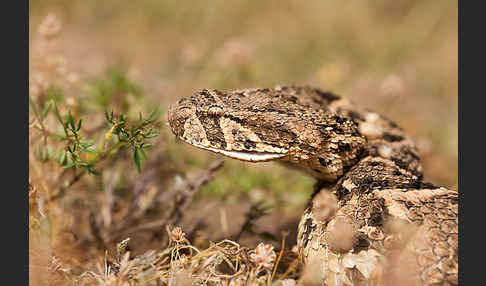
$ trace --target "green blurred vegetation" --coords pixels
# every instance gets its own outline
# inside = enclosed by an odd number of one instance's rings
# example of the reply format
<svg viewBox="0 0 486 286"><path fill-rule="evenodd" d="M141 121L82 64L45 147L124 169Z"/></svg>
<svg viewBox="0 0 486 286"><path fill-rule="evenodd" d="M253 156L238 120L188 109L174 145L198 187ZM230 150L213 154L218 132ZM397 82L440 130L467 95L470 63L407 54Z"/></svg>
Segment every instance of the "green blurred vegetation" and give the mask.
<svg viewBox="0 0 486 286"><path fill-rule="evenodd" d="M224 169L215 179L202 189L201 195L218 195L233 199L248 199L255 202L266 200L275 208L284 208L288 207L296 209L300 209L303 203L307 201L311 194L313 189L314 180L304 175L281 166L270 163L263 166L253 164L253 166L231 160L226 160Z"/></svg>

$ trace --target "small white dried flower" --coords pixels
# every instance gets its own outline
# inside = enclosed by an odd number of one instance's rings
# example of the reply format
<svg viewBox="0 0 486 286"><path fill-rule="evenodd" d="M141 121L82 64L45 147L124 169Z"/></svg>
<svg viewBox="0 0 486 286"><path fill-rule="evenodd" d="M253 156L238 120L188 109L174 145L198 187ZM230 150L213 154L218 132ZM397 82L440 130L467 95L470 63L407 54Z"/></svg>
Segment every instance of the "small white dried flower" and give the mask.
<svg viewBox="0 0 486 286"><path fill-rule="evenodd" d="M41 93L39 87L36 85L30 84L29 87L29 94L32 96L36 96L40 94Z"/></svg>
<svg viewBox="0 0 486 286"><path fill-rule="evenodd" d="M316 195L313 201L312 212L316 219L322 222L328 221L334 216L338 209L338 201L336 195L325 189L323 189Z"/></svg>
<svg viewBox="0 0 486 286"><path fill-rule="evenodd" d="M66 77L67 82L72 83L76 83L79 79L79 77L77 73L73 72L69 73Z"/></svg>
<svg viewBox="0 0 486 286"><path fill-rule="evenodd" d="M240 277L236 277L236 278L231 279L228 286L242 286L246 285L246 281L245 279Z"/></svg>
<svg viewBox="0 0 486 286"><path fill-rule="evenodd" d="M191 286L193 281L192 274L189 270L183 269L178 269L180 270L176 270L173 274L173 276L169 284L169 285L186 286Z"/></svg>
<svg viewBox="0 0 486 286"><path fill-rule="evenodd" d="M77 104L76 100L72 97L67 97L66 100L66 104L71 107L73 107Z"/></svg>
<svg viewBox="0 0 486 286"><path fill-rule="evenodd" d="M240 65L247 64L251 60L253 52L253 48L248 40L234 38L229 40L225 42L221 48L217 51L215 60L214 62L220 67L226 67L232 65Z"/></svg>
<svg viewBox="0 0 486 286"><path fill-rule="evenodd" d="M62 27L61 22L58 18L54 13L49 13L40 24L38 30L39 34L45 38L48 39L53 38L58 35Z"/></svg>
<svg viewBox="0 0 486 286"><path fill-rule="evenodd" d="M251 259L257 267L262 267L268 269L272 269L276 256L273 245L269 244L259 243L261 244L258 244L254 251L250 256Z"/></svg>
<svg viewBox="0 0 486 286"><path fill-rule="evenodd" d="M376 250L372 249L366 251L362 251L358 254L354 254L350 253L342 257L342 266L346 268L351 269L355 268L364 276L366 280L369 280L373 271L379 271L379 259L381 256Z"/></svg>
<svg viewBox="0 0 486 286"><path fill-rule="evenodd" d="M293 279L285 279L281 281L281 285L284 286L294 286L296 285L296 281Z"/></svg>
<svg viewBox="0 0 486 286"><path fill-rule="evenodd" d="M57 56L48 57L46 60L46 64L49 69L53 71L57 74L62 76L66 75L67 71L66 66L67 63L66 58L60 55L55 55Z"/></svg>
<svg viewBox="0 0 486 286"><path fill-rule="evenodd" d="M126 238L116 245L117 249L117 255L119 261L123 255L127 252L128 241L129 243L130 239L131 238Z"/></svg>
<svg viewBox="0 0 486 286"><path fill-rule="evenodd" d="M314 286L323 285L322 281L329 273L328 267L324 267L322 260L317 257L312 257L304 266L299 283L302 283L302 285L310 285Z"/></svg>
<svg viewBox="0 0 486 286"><path fill-rule="evenodd" d="M327 243L329 248L332 252L339 253L346 253L352 249L357 233L356 227L352 223L348 218L344 217L338 217L328 224L327 231L328 229L327 236L325 239Z"/></svg>
<svg viewBox="0 0 486 286"><path fill-rule="evenodd" d="M38 72L33 74L32 78L29 79L29 91L32 96L36 96L40 94L45 92L48 88L49 84L47 80L43 74Z"/></svg>
<svg viewBox="0 0 486 286"><path fill-rule="evenodd" d="M381 94L385 96L392 96L394 97L403 94L405 88L405 84L403 79L397 75L393 74L391 74L384 79L380 87Z"/></svg>
<svg viewBox="0 0 486 286"><path fill-rule="evenodd" d="M182 243L186 241L185 234L182 229L181 227L175 227L171 232L171 238L174 242L178 243Z"/></svg>

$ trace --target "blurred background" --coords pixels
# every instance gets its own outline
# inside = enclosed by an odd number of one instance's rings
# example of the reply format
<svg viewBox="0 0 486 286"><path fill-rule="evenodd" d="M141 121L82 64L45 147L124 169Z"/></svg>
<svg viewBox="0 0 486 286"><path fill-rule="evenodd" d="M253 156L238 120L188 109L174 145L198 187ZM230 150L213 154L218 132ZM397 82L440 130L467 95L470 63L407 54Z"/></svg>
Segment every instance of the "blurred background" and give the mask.
<svg viewBox="0 0 486 286"><path fill-rule="evenodd" d="M387 116L406 130L416 141L421 151L426 181L457 190L458 109L458 1L384 1L309 1L279 0L259 1L91 0L30 0L29 67L30 99L43 111L54 100L61 114L83 119L82 137L90 140L96 150L104 150L118 139L107 139L112 126L105 121L104 110L110 109L136 119L139 112L147 114L158 105L160 112L158 130L139 173L129 150L119 149L112 156L81 154L83 160L94 163L99 175L86 174L74 168L63 168L60 157L67 144L51 135L63 130L50 107L43 123L37 121L31 104L31 125L29 137L30 225L31 281L46 279L43 266L62 264L67 276L79 274L103 260L104 253L125 237L131 237L130 247L135 255L150 249L160 249L167 240L166 224L183 226L192 244L204 247L212 240L230 238L252 247L262 240L280 245L283 230L288 230L287 247L294 245L298 220L312 191L313 179L272 163L252 164L228 160L219 168L217 155L202 151L176 140L166 124L167 105L202 88L232 89L248 87L272 87L278 84L308 84L337 93Z"/></svg>

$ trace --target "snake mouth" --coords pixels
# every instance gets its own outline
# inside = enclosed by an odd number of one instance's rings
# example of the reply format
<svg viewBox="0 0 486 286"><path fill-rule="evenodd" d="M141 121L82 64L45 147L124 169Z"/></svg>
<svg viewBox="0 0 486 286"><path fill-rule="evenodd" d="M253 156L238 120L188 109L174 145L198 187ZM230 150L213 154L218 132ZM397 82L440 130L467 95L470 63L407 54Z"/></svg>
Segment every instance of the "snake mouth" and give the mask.
<svg viewBox="0 0 486 286"><path fill-rule="evenodd" d="M240 151L233 151L223 150L212 148L208 147L210 148L204 148L207 149L207 150L222 154L231 158L250 162L261 162L273 160L284 157L286 155L284 154L279 153L261 152L256 152L250 151L246 152Z"/></svg>
<svg viewBox="0 0 486 286"><path fill-rule="evenodd" d="M196 142L187 140L181 138L182 140L191 145L198 148L214 152L231 158L249 162L262 162L269 161L281 158L286 156L288 150L282 149L277 152L262 152L252 151L230 150L220 149L202 145Z"/></svg>

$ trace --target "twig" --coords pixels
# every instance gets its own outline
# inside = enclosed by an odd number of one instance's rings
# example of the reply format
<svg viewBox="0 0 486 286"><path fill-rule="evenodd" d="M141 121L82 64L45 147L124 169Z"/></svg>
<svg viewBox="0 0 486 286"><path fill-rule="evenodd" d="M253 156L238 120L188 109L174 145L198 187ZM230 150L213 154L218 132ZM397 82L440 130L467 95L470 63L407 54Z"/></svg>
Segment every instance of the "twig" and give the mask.
<svg viewBox="0 0 486 286"><path fill-rule="evenodd" d="M206 184L213 179L213 173L217 170L223 165L224 159L219 159L210 165L208 169L202 174L193 182L188 182L188 189L184 191L182 196L176 202L172 212L168 219L168 223L173 225L177 225L182 220L185 209L189 206L192 201L195 194L200 190L202 186Z"/></svg>
<svg viewBox="0 0 486 286"><path fill-rule="evenodd" d="M236 235L234 239L235 241L239 241L243 233L246 231L253 233L253 227L254 221L263 216L266 214L266 207L262 206L263 202L257 202L256 204L252 204L249 211L245 214L246 219L237 235Z"/></svg>
<svg viewBox="0 0 486 286"><path fill-rule="evenodd" d="M285 247L285 243L286 237L288 234L288 232L282 232L282 242L281 249L279 253L279 255L276 262L270 279L270 284L271 286L271 281L273 281L275 275L280 261L282 257Z"/></svg>
<svg viewBox="0 0 486 286"><path fill-rule="evenodd" d="M154 177L156 172L155 169L150 169L150 170L146 172L135 181L134 186L134 197L128 211L128 215L133 215L137 209L138 208L141 195L146 191L146 187L153 178Z"/></svg>
<svg viewBox="0 0 486 286"><path fill-rule="evenodd" d="M62 197L65 193L68 188L69 188L81 179L86 173L87 172L83 170L83 171L75 175L71 181L70 180L66 186L61 186L59 192L58 192L46 200L49 202L51 202L56 200Z"/></svg>
<svg viewBox="0 0 486 286"><path fill-rule="evenodd" d="M175 205L170 214L165 218L131 227L132 223L141 217L150 209L155 205L152 205L143 211L136 214L130 214L125 218L123 223L117 229L113 231L109 238L110 242L125 236L137 231L157 229L162 227L165 225L178 225L183 218L184 210L189 206L192 201L194 196L201 188L203 186L212 180L215 171L221 167L225 159L220 159L209 166L207 170L203 171L202 174L198 175L194 181L186 181L185 188L182 190L177 187L167 192L173 195L180 193L182 193L182 196L176 200ZM146 177L144 177L144 181L152 178L154 174L150 174ZM142 186L143 190L147 182ZM141 189L138 193L136 194L141 194ZM131 207L135 208L132 203ZM162 244L166 244L163 241Z"/></svg>

